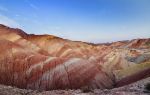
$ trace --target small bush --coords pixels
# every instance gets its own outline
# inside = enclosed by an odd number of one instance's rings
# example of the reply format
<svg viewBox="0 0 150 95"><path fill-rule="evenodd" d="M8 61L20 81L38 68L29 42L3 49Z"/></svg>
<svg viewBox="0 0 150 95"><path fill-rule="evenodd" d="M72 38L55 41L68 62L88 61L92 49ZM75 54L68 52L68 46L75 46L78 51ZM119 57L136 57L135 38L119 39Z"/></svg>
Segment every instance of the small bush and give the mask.
<svg viewBox="0 0 150 95"><path fill-rule="evenodd" d="M83 93L88 93L93 91L88 87L82 87L81 89Z"/></svg>
<svg viewBox="0 0 150 95"><path fill-rule="evenodd" d="M150 46L150 42L147 42L146 45Z"/></svg>
<svg viewBox="0 0 150 95"><path fill-rule="evenodd" d="M148 83L145 87L146 90L150 91L150 83Z"/></svg>

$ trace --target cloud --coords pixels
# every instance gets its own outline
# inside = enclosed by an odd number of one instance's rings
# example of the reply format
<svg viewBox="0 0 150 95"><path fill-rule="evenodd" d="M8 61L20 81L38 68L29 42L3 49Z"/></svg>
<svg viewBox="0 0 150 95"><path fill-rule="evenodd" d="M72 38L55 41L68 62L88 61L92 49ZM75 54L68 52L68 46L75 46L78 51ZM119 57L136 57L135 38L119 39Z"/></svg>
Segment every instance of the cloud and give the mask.
<svg viewBox="0 0 150 95"><path fill-rule="evenodd" d="M20 15L18 14L15 15L16 17L20 17Z"/></svg>
<svg viewBox="0 0 150 95"><path fill-rule="evenodd" d="M31 3L29 4L30 6L31 7L36 10L38 10L38 7Z"/></svg>
<svg viewBox="0 0 150 95"><path fill-rule="evenodd" d="M36 10L40 9L37 7L37 6L30 2L30 0L25 0L25 2L29 4L30 7Z"/></svg>
<svg viewBox="0 0 150 95"><path fill-rule="evenodd" d="M21 25L14 20L8 17L1 14L0 15L0 24L3 24L8 26L17 28L21 28Z"/></svg>
<svg viewBox="0 0 150 95"><path fill-rule="evenodd" d="M7 12L8 10L8 9L0 5L0 11L4 11Z"/></svg>

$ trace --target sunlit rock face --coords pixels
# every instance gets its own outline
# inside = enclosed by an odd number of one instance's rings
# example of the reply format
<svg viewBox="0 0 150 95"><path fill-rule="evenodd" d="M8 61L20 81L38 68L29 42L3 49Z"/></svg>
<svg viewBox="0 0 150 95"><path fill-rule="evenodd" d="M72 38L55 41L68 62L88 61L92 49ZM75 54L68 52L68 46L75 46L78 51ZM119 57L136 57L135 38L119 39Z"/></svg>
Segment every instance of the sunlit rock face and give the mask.
<svg viewBox="0 0 150 95"><path fill-rule="evenodd" d="M115 85L120 86L139 80L146 77L150 76L150 73L144 73L150 71L150 39L138 39L130 41L124 41L116 42L108 44L93 44L82 42L77 42L65 39L50 35L34 35L28 34L19 29L15 29L7 27L3 25L0 25L0 84L16 86L20 88L37 89L41 90L62 89L70 89L87 88L94 89L98 88L102 89L107 88L113 88ZM125 78L129 81L124 82ZM138 77L135 79L132 77Z"/></svg>

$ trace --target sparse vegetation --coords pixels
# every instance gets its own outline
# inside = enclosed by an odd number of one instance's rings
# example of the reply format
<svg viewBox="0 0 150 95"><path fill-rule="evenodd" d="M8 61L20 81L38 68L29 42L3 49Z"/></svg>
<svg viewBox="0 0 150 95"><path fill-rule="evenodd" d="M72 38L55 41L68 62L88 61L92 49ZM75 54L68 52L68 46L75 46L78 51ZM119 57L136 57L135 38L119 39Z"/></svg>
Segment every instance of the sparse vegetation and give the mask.
<svg viewBox="0 0 150 95"><path fill-rule="evenodd" d="M82 87L81 89L83 93L88 93L93 91L88 87Z"/></svg>
<svg viewBox="0 0 150 95"><path fill-rule="evenodd" d="M147 42L146 45L150 46L150 42Z"/></svg>
<svg viewBox="0 0 150 95"><path fill-rule="evenodd" d="M150 91L150 84L149 82L146 86L145 84L145 89L148 91Z"/></svg>

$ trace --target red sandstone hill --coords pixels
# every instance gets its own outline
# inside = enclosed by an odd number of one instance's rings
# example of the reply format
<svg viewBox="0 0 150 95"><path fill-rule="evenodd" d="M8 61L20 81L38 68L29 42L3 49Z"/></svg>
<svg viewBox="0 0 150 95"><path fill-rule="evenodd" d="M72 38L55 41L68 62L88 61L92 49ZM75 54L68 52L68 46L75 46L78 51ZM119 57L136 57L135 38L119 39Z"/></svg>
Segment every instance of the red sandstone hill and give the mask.
<svg viewBox="0 0 150 95"><path fill-rule="evenodd" d="M98 88L102 89L107 88L113 88L115 85L120 86L125 85L138 80L148 77L150 74L148 73L144 73L145 71L148 72L150 71L150 39L137 39L129 41L121 41L108 44L93 44L82 42L78 42L65 39L61 38L51 35L34 35L28 34L23 31L19 29L14 29L0 24L0 84L16 86L20 88L37 89L43 90L60 89L69 89L86 88L93 89ZM128 79L127 83L123 80Z"/></svg>

